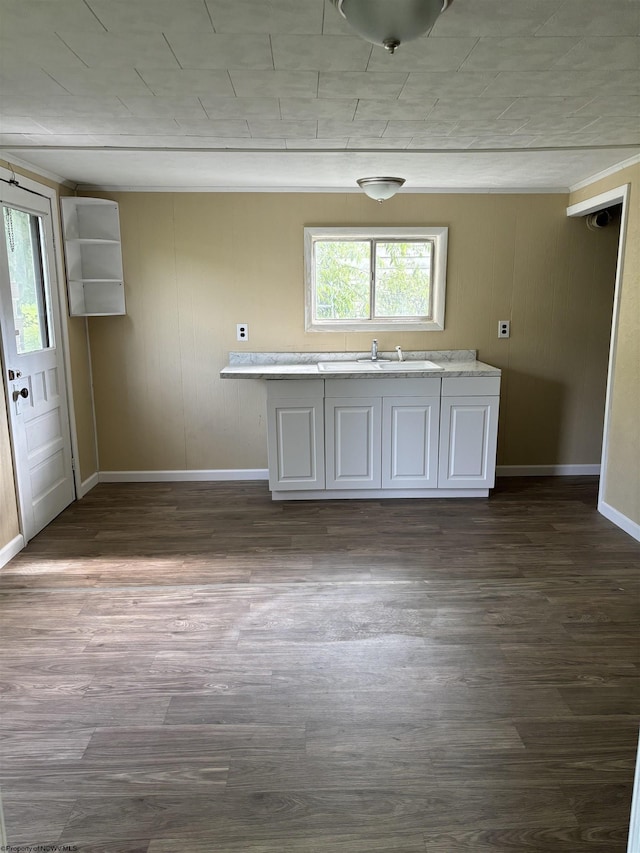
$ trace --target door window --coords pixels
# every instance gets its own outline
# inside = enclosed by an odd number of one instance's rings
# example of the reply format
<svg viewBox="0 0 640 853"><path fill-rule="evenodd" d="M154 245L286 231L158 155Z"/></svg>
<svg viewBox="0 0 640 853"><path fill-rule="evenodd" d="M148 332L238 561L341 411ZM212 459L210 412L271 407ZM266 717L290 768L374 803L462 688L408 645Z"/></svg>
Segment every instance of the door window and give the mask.
<svg viewBox="0 0 640 853"><path fill-rule="evenodd" d="M46 272L43 251L43 241L41 217L9 206L3 206L3 218L12 302L16 348L19 355L47 349L53 345L47 301Z"/></svg>

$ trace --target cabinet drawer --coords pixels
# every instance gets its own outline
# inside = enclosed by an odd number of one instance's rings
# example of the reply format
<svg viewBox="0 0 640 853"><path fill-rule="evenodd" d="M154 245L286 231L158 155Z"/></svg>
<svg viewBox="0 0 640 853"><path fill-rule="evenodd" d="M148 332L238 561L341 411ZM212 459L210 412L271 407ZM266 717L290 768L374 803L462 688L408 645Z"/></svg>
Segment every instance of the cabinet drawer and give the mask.
<svg viewBox="0 0 640 853"><path fill-rule="evenodd" d="M348 397L352 398L367 397L383 397L388 396L399 397L440 396L440 378L388 378L331 379L325 379L326 397Z"/></svg>
<svg viewBox="0 0 640 853"><path fill-rule="evenodd" d="M279 399L322 398L324 395L324 381L321 379L297 379L287 380L269 380L267 383L267 393L269 399Z"/></svg>
<svg viewBox="0 0 640 853"><path fill-rule="evenodd" d="M442 381L442 397L465 396L498 396L500 392L500 377L445 377Z"/></svg>

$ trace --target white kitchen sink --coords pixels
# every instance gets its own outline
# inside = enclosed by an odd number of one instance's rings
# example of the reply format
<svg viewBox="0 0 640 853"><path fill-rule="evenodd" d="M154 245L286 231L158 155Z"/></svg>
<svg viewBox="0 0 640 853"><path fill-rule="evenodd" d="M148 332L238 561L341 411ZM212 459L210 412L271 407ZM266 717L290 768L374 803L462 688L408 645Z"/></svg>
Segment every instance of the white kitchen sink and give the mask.
<svg viewBox="0 0 640 853"><path fill-rule="evenodd" d="M417 360L413 361L409 360L408 361L398 362L396 361L379 364L379 368L384 371L400 371L415 370L419 371L430 370L437 370L441 369L439 365L431 361L422 360L424 361Z"/></svg>
<svg viewBox="0 0 640 853"><path fill-rule="evenodd" d="M328 362L318 362L318 370L325 372L369 372L376 369L380 366L373 362L367 362L363 363L356 361L330 361Z"/></svg>
<svg viewBox="0 0 640 853"><path fill-rule="evenodd" d="M395 361L364 362L354 361L338 361L318 362L318 368L320 372L327 372L369 373L381 371L388 372L404 372L434 370L439 370L440 366L433 362L429 361L419 361L405 361L401 362Z"/></svg>

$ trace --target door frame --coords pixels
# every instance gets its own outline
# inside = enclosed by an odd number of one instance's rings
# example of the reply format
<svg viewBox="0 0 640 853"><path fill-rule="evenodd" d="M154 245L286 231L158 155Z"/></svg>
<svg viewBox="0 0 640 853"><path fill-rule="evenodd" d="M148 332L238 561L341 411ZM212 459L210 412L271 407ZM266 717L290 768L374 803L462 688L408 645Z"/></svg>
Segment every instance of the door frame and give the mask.
<svg viewBox="0 0 640 853"><path fill-rule="evenodd" d="M624 517L612 518L605 497L608 471L607 464L608 459L613 382L617 352L620 307L628 218L628 203L630 187L628 183L591 197L568 207L566 212L568 217L583 217L616 204L622 203L616 268L607 377L603 431L598 498L598 511L635 538L637 534L620 523Z"/></svg>
<svg viewBox="0 0 640 853"><path fill-rule="evenodd" d="M16 181L17 188L37 193L49 201L53 239L53 252L57 282L56 295L60 309L60 339L59 344L62 354L65 393L68 407L75 500L82 494L79 464L78 441L71 375L70 347L68 325L68 311L66 293L66 276L62 254L61 225L57 190L0 166L0 178L6 181ZM14 480L20 532L23 539L23 548L26 543L24 536L25 529L16 470L14 438L12 433L10 414L7 408L10 404L6 372L2 369L2 385L6 405L12 455L13 476Z"/></svg>

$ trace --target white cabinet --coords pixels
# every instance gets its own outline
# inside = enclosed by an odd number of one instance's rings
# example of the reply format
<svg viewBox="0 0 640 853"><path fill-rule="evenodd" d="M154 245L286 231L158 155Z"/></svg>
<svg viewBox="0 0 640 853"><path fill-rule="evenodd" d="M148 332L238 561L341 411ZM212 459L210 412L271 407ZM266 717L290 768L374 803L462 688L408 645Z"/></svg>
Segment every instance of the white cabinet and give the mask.
<svg viewBox="0 0 640 853"><path fill-rule="evenodd" d="M272 491L288 491L325 489L323 408L324 383L320 380L278 381L268 382L267 418L268 423L269 486Z"/></svg>
<svg viewBox="0 0 640 853"><path fill-rule="evenodd" d="M500 379L491 377L465 378L455 378L443 379L441 407L441 423L439 457L438 487L442 489L491 488L495 483L495 464L497 437Z"/></svg>
<svg viewBox="0 0 640 853"><path fill-rule="evenodd" d="M360 379L277 380L268 382L269 483L274 499L389 496L406 497L483 497L494 484L500 378L496 377L408 378L364 378Z"/></svg>
<svg viewBox="0 0 640 853"><path fill-rule="evenodd" d="M325 417L326 489L383 489L406 490L435 488L437 484L437 465L439 418L440 379L419 378L413 379L363 379L357 380L326 380Z"/></svg>
<svg viewBox="0 0 640 853"><path fill-rule="evenodd" d="M438 395L429 397L384 397L383 402L382 443L382 487L388 489L433 488L437 487L438 466L438 446L440 399Z"/></svg>
<svg viewBox="0 0 640 853"><path fill-rule="evenodd" d="M337 489L369 489L381 487L381 439L382 401L380 397L348 399L340 398L325 398L326 486Z"/></svg>
<svg viewBox="0 0 640 853"><path fill-rule="evenodd" d="M103 199L72 197L62 197L61 204L68 286L69 312L71 316L125 315L125 305L119 218L119 209L116 202Z"/></svg>

